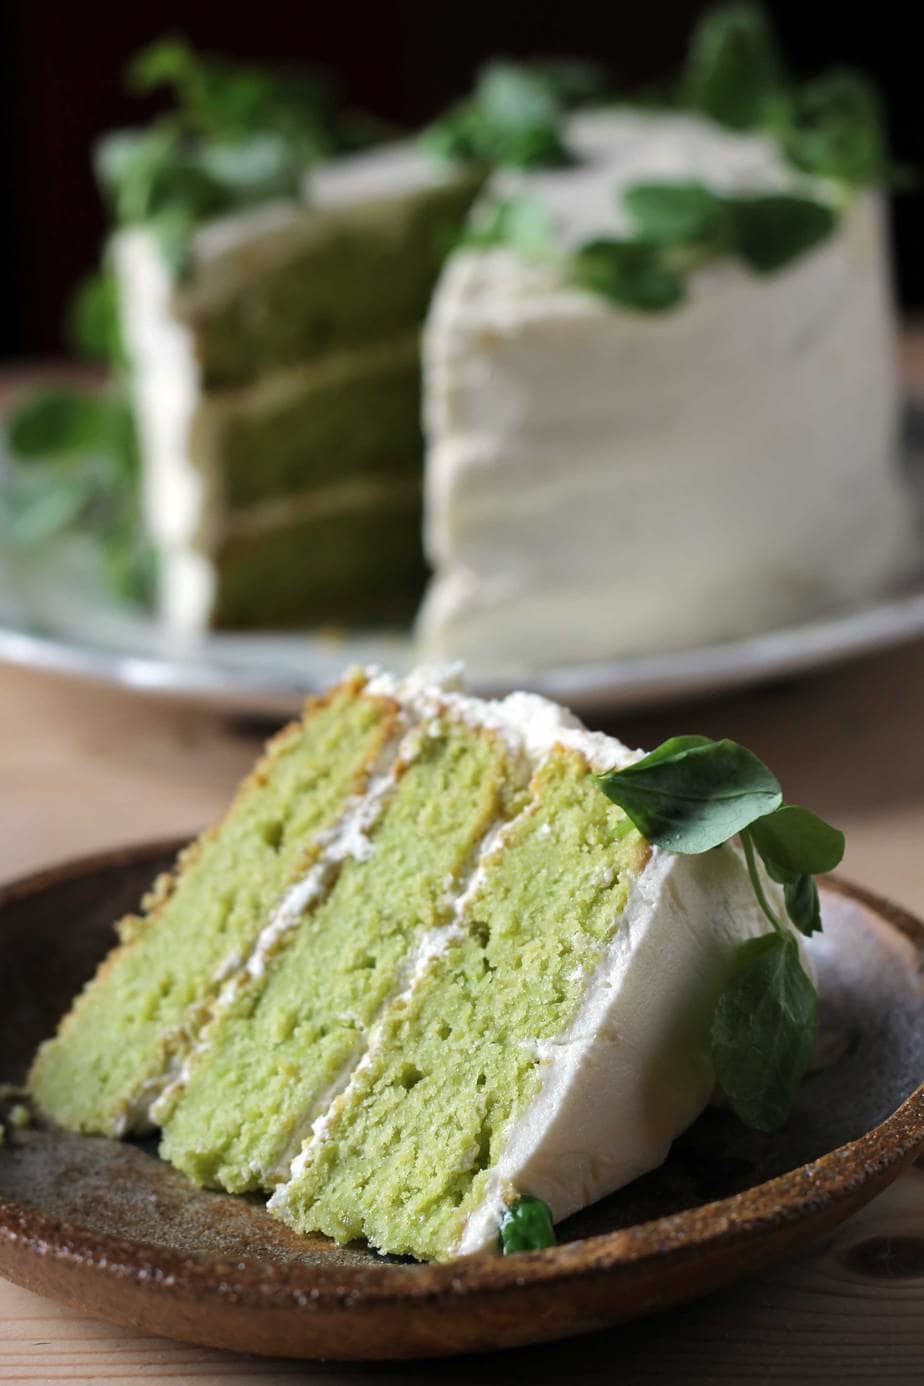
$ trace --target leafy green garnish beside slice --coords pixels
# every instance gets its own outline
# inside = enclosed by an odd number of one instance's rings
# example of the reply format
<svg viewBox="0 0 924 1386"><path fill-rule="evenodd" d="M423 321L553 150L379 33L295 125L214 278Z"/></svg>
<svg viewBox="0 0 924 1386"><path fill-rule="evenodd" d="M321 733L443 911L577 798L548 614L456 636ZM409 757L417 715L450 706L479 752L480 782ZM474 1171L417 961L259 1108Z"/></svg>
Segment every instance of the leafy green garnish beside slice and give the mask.
<svg viewBox="0 0 924 1386"><path fill-rule="evenodd" d="M721 124L737 131L752 130L761 125L774 110L782 82L782 67L774 34L762 5L747 3L722 5L706 14L693 35L686 72L685 93L688 103Z"/></svg>
<svg viewBox="0 0 924 1386"><path fill-rule="evenodd" d="M645 312L660 312L673 307L682 301L685 295L685 285L682 277L666 263L659 247L645 242L600 238L583 243L572 256L572 273L574 281L578 286L630 308Z"/></svg>
<svg viewBox="0 0 924 1386"><path fill-rule="evenodd" d="M555 1245L556 1241L550 1210L544 1202L531 1196L522 1196L515 1201L502 1216L499 1227L499 1241L502 1252L507 1255L519 1252L536 1250Z"/></svg>
<svg viewBox="0 0 924 1386"><path fill-rule="evenodd" d="M792 882L802 875L818 875L832 871L843 858L845 843L844 835L807 809L788 804L752 823L750 830L752 839L772 879L780 883Z"/></svg>
<svg viewBox="0 0 924 1386"><path fill-rule="evenodd" d="M645 838L673 853L700 854L725 842L760 817L775 810L783 801L778 779L749 751L731 740L713 741L701 737L681 736L670 739L642 759L620 771L600 777L599 783L605 795L624 810Z"/></svg>
<svg viewBox="0 0 924 1386"><path fill-rule="evenodd" d="M745 941L739 948L737 972L720 997L712 1021L711 1046L716 1076L735 1113L748 1125L760 1131L774 1131L786 1123L800 1082L812 1058L817 1038L817 999L815 989L801 963L798 947L792 936L775 932Z"/></svg>
<svg viewBox="0 0 924 1386"><path fill-rule="evenodd" d="M730 205L734 223L734 250L758 274L767 274L777 271L829 237L837 222L837 217L832 208L823 203L804 197L787 194L766 194L735 199Z"/></svg>
<svg viewBox="0 0 924 1386"><path fill-rule="evenodd" d="M755 897L773 932L742 944L737 972L719 997L712 1024L712 1050L717 1076L735 1112L744 1122L762 1130L773 1130L785 1121L799 1082L812 1057L817 1030L815 989L802 967L796 938L774 909L758 864L762 860L767 877L782 886L786 911L792 924L805 935L822 927L815 875L836 868L844 854L844 835L801 806L783 804L779 781L755 755L733 741L687 735L674 737L634 764L598 777L598 785L650 842L672 853L693 854L709 851L738 836Z"/></svg>

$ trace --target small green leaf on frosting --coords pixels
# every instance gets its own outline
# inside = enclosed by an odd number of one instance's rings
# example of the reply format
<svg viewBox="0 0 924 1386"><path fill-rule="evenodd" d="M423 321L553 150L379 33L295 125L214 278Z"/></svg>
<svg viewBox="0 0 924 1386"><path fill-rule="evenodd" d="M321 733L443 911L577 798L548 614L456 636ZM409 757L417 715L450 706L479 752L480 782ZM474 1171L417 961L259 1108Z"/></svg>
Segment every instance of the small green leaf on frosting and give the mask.
<svg viewBox="0 0 924 1386"><path fill-rule="evenodd" d="M793 93L787 118L779 132L783 150L792 163L807 173L837 179L850 184L870 183L887 176L889 168L880 98L874 86L863 75L847 70L835 70L807 83Z"/></svg>
<svg viewBox="0 0 924 1386"><path fill-rule="evenodd" d="M713 1060L717 1078L735 1113L748 1125L760 1131L774 1131L786 1122L799 1084L811 1060L817 1037L817 997L812 983L803 968L794 936L774 932L748 941L740 946L738 971L720 997L713 1018L711 1038Z"/></svg>
<svg viewBox="0 0 924 1386"><path fill-rule="evenodd" d="M630 308L646 312L661 312L681 302L685 295L684 279L666 263L659 247L650 243L601 238L583 243L572 257L573 278L578 286Z"/></svg>
<svg viewBox="0 0 924 1386"><path fill-rule="evenodd" d="M731 205L734 227L734 251L756 272L762 274L773 273L816 246L830 235L838 219L832 208L820 202L805 197L787 194L768 194L734 199Z"/></svg>
<svg viewBox="0 0 924 1386"><path fill-rule="evenodd" d="M669 739L647 756L622 770L599 777L600 786L607 797L624 809L645 838L669 851L682 854L698 854L716 847L780 805L782 796L778 780L749 750L730 740L713 741L697 736L681 736Z"/></svg>
<svg viewBox="0 0 924 1386"><path fill-rule="evenodd" d="M521 1196L502 1215L499 1228L499 1239L502 1252L506 1255L545 1248L557 1244L550 1210L544 1202L531 1196Z"/></svg>
<svg viewBox="0 0 924 1386"><path fill-rule="evenodd" d="M472 95L452 108L423 133L423 143L430 153L439 158L522 168L565 164L570 161L562 130L563 103L549 74L524 65L506 62L493 62L481 72Z"/></svg>
<svg viewBox="0 0 924 1386"><path fill-rule="evenodd" d="M642 239L669 245L690 242L702 242L715 234L722 221L724 209L723 199L699 181L647 182L630 185L623 194L623 202L633 220Z"/></svg>
<svg viewBox="0 0 924 1386"><path fill-rule="evenodd" d="M542 255L550 249L552 242L552 220L548 211L537 198L525 194L501 199L481 208L464 233L460 244L478 248L506 245L527 256Z"/></svg>
<svg viewBox="0 0 924 1386"><path fill-rule="evenodd" d="M686 94L689 104L723 125L735 130L749 130L758 127L773 109L782 81L781 65L775 38L763 8L757 4L737 3L719 7L705 16L693 35L686 73Z"/></svg>

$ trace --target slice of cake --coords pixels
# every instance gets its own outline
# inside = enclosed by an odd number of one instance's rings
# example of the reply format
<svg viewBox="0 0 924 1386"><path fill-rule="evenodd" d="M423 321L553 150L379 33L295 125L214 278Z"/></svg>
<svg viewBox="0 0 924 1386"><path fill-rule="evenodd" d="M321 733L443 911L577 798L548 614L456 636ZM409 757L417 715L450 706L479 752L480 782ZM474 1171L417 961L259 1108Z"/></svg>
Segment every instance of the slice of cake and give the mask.
<svg viewBox="0 0 924 1386"><path fill-rule="evenodd" d="M212 625L232 628L395 621L412 614L422 587L419 331L443 257L481 181L481 173L435 167L411 145L399 144L323 164L306 181L306 201L272 202L199 225L192 236L182 279L168 262L157 226L132 226L117 233L111 246L140 444L145 524L156 550L161 613L170 629L190 634Z"/></svg>
<svg viewBox="0 0 924 1386"><path fill-rule="evenodd" d="M120 925L122 940L35 1060L30 1089L44 1113L74 1130L115 1134L161 1125L163 1155L202 1184L232 1190L272 1190L271 1209L298 1230L320 1230L343 1242L362 1236L382 1251L439 1259L496 1246L499 1227L522 1198L544 1201L556 1221L662 1162L673 1139L701 1112L716 1082L711 1030L719 1001L750 955L743 946L768 932L768 916L810 994L787 923L781 887L767 878L760 907L741 850L727 841L702 855L680 855L649 842L602 789L596 772L640 773L639 756L612 738L588 732L563 708L528 694L488 703L463 695L447 680L356 675L306 709L304 720L277 737L220 824L181 857L175 876L157 883L140 916Z"/></svg>
<svg viewBox="0 0 924 1386"><path fill-rule="evenodd" d="M700 114L612 109L578 114L566 127L573 163L560 169L496 173L475 223L486 243L457 251L441 277L425 335L425 392L427 425L426 544L436 573L419 622L422 649L429 658L463 658L492 677L575 660L610 658L739 637L859 598L896 571L908 527L895 464L897 388L883 208L877 193L806 175L787 161L769 134L729 131Z"/></svg>

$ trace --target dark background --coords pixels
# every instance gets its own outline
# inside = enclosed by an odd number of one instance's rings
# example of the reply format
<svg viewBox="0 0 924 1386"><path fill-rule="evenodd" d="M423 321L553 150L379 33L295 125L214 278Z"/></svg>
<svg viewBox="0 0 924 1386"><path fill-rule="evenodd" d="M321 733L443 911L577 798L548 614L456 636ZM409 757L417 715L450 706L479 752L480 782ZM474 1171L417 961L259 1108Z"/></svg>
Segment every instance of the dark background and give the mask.
<svg viewBox="0 0 924 1386"><path fill-rule="evenodd" d="M662 79L681 63L693 18L709 5L674 0L548 4L445 4L408 0L363 4L341 0L247 3L207 0L141 0L118 5L61 0L0 0L0 178L6 191L3 300L0 304L0 357L33 357L62 352L61 322L70 289L96 259L106 223L89 168L89 146L101 131L143 120L158 107L124 95L121 79L124 63L139 47L169 31L185 34L196 46L257 61L311 63L334 74L346 101L413 128L468 88L473 71L486 56L568 54L593 57L605 64L620 89ZM770 4L792 70L802 77L839 62L861 67L878 80L887 102L893 153L901 164L923 166L920 45L912 35L913 4L828 5L806 1ZM893 215L899 299L908 311L924 306L924 197L916 191L894 199Z"/></svg>

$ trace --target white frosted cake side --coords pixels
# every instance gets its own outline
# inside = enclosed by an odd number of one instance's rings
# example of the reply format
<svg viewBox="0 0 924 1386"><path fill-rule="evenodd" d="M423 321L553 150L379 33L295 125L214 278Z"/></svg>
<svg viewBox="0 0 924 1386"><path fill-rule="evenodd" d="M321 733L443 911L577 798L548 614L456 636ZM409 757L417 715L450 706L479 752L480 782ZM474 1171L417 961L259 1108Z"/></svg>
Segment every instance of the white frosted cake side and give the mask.
<svg viewBox="0 0 924 1386"><path fill-rule="evenodd" d="M436 572L418 625L424 655L512 673L559 662L601 659L717 641L781 625L870 592L895 569L907 538L905 512L895 472L897 389L883 209L878 195L863 192L848 206L831 237L775 274L760 276L733 260L718 260L691 276L688 300L663 313L639 313L568 284L559 257L529 260L508 247L462 250L452 257L440 281L425 333L426 545ZM834 198L839 191L797 175L763 137L734 135L696 116L600 110L573 118L568 140L579 161L565 170L495 176L493 195L526 192L538 199L552 216L557 249L568 252L590 238L628 233L620 191L638 181L697 179L724 193L805 189Z"/></svg>

